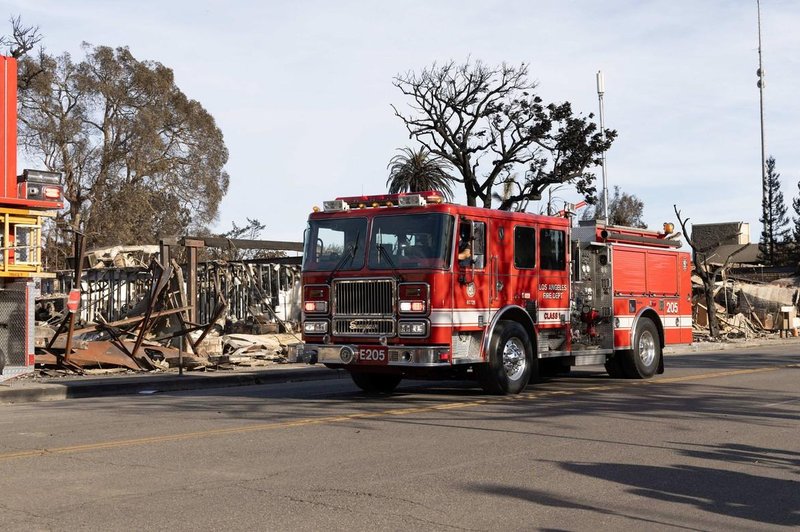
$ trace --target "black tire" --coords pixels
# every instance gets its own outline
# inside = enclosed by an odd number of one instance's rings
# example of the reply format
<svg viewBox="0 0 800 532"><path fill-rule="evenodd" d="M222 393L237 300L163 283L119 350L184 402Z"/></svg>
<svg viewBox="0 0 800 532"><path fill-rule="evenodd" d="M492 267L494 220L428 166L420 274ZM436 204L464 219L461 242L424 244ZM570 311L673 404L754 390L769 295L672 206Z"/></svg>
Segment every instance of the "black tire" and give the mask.
<svg viewBox="0 0 800 532"><path fill-rule="evenodd" d="M650 378L656 374L661 363L662 352L660 338L656 325L648 318L639 318L637 326L635 331L631 350L626 352L622 359L622 366L627 377L631 379L643 379Z"/></svg>
<svg viewBox="0 0 800 532"><path fill-rule="evenodd" d="M611 378L616 379L623 379L628 377L624 367L623 358L627 356L626 352L622 351L618 351L605 361L605 368Z"/></svg>
<svg viewBox="0 0 800 532"><path fill-rule="evenodd" d="M399 375L355 372L351 372L351 377L354 383L364 392L370 394L389 394L393 392L403 378Z"/></svg>
<svg viewBox="0 0 800 532"><path fill-rule="evenodd" d="M476 372L481 386L486 393L501 395L520 393L530 381L538 378L538 370L529 335L520 324L510 321L501 321L496 327L489 345L488 357L487 363L478 366Z"/></svg>

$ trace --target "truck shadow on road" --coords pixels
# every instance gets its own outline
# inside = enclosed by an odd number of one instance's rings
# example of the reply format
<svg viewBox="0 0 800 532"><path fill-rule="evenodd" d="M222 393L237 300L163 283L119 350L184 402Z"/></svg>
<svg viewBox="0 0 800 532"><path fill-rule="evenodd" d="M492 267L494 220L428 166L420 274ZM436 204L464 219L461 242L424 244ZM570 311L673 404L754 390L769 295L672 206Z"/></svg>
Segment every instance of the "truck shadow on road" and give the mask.
<svg viewBox="0 0 800 532"><path fill-rule="evenodd" d="M631 495L675 504L692 506L697 509L719 515L773 525L800 526L800 485L795 481L748 473L689 465L651 466L631 464L576 462L558 464L562 469L568 472L626 486L625 491ZM471 487L475 491L520 499L540 505L562 508L580 509L655 523L675 526L698 520L698 516L675 517L676 522L664 523L665 515L662 510L641 505L637 508L623 506L598 508L579 501L566 499L547 492L502 485L483 484ZM769 463L791 464L795 471L800 464L800 454L777 449L770 449L730 444L710 449L706 456L714 456L725 462L732 454Z"/></svg>

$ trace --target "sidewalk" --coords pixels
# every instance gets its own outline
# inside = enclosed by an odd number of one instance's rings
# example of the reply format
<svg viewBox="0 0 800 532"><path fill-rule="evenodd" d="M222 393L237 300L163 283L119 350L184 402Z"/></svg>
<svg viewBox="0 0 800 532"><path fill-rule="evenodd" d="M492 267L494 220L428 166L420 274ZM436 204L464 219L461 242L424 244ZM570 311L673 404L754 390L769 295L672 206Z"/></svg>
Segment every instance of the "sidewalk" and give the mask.
<svg viewBox="0 0 800 532"><path fill-rule="evenodd" d="M320 365L311 366L300 363L292 363L264 367L256 370L242 369L208 372L185 372L182 376L173 371L153 374L125 374L113 376L74 376L59 378L15 378L0 384L0 404L8 404L83 398L166 392L317 380L349 378L344 370L335 371ZM733 350L764 345L800 344L800 338L786 338L768 337L748 340L725 342L698 342L693 344L664 348L664 356L684 355L719 350Z"/></svg>

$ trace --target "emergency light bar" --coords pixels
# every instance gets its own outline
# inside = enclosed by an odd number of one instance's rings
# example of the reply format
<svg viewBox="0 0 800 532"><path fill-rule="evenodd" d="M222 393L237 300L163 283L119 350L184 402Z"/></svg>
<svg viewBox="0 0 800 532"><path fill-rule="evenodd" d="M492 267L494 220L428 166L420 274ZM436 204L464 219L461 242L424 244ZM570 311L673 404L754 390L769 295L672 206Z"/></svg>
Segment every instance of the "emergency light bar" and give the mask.
<svg viewBox="0 0 800 532"><path fill-rule="evenodd" d="M343 201L340 199L329 201L323 201L323 208L325 212L335 212L348 211L350 207L347 202Z"/></svg>
<svg viewBox="0 0 800 532"><path fill-rule="evenodd" d="M411 207L424 206L428 204L435 204L443 202L443 198L440 193L433 191L424 191L422 192L377 195L346 197L339 197L332 201L328 201L324 202L324 211L329 212L340 211L345 209L336 207L329 209L328 204L332 204L340 205L336 202L342 202L350 208L385 207L391 207L395 206L406 207Z"/></svg>
<svg viewBox="0 0 800 532"><path fill-rule="evenodd" d="M403 207L418 207L425 206L427 203L425 199L421 195L417 194L402 196L398 198L398 206Z"/></svg>

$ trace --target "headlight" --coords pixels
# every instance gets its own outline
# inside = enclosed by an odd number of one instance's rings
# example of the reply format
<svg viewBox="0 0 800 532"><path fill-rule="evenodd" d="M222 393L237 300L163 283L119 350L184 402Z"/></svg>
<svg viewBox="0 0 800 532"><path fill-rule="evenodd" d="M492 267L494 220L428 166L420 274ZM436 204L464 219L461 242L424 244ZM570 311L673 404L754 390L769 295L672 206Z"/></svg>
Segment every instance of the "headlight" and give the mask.
<svg viewBox="0 0 800 532"><path fill-rule="evenodd" d="M427 321L400 321L398 325L398 331L400 336L413 336L418 337L427 336L428 330L428 325Z"/></svg>
<svg viewBox="0 0 800 532"><path fill-rule="evenodd" d="M303 325L305 333L315 335L323 334L327 333L328 329L328 321L305 321Z"/></svg>
<svg viewBox="0 0 800 532"><path fill-rule="evenodd" d="M329 311L330 290L329 286L320 284L314 285L305 285L303 288L303 308L304 312L309 313L325 314Z"/></svg>
<svg viewBox="0 0 800 532"><path fill-rule="evenodd" d="M327 313L328 309L328 301L306 301L304 304L304 308L305 312L312 313Z"/></svg>
<svg viewBox="0 0 800 532"><path fill-rule="evenodd" d="M399 305L399 309L401 313L420 312L425 312L426 308L425 301L400 301Z"/></svg>
<svg viewBox="0 0 800 532"><path fill-rule="evenodd" d="M429 286L425 283L401 283L398 288L398 311L402 314L422 314L426 313L428 309L429 293Z"/></svg>

